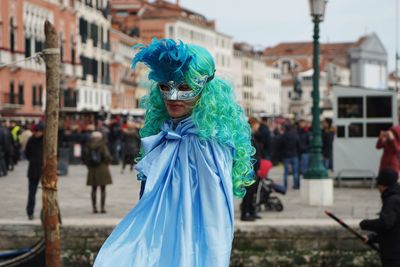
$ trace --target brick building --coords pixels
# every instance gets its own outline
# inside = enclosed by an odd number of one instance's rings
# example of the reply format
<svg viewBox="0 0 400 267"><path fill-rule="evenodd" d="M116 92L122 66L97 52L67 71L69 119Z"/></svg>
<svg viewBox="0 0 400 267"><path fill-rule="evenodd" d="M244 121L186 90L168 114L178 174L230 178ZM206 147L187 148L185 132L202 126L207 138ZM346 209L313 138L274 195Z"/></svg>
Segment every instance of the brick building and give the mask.
<svg viewBox="0 0 400 267"><path fill-rule="evenodd" d="M106 111L110 111L112 106L125 107L133 107L137 105L133 95L135 85L129 67L133 51L129 48L134 44L135 40L126 35L115 30L111 30L111 19L108 0L2 0L0 12L0 65L21 60L19 64L9 65L0 68L0 117L31 118L43 116L44 110L45 72L44 62L38 57L33 60L23 60L35 55L43 49L44 39L44 23L46 19L54 24L59 36L61 55L60 110L61 119L67 122L74 119L84 117L93 118L95 113L102 108ZM113 96L116 103L112 104Z"/></svg>
<svg viewBox="0 0 400 267"><path fill-rule="evenodd" d="M153 2L149 2L144 0L110 0L111 7L112 21L113 27L133 37L137 38L140 43L149 43L154 37L159 39L164 38L171 38L188 43L200 45L207 48L215 59L217 75L221 75L229 79L233 80L232 73L233 51L233 38L216 30L215 20L209 20L204 16L198 13L180 6L179 3L173 3L163 0L157 0ZM139 86L136 92L137 98L146 94L147 90L142 84L146 84L145 80L146 72L139 70L138 75Z"/></svg>
<svg viewBox="0 0 400 267"><path fill-rule="evenodd" d="M44 33L44 23L46 19L54 24L59 33L61 45L61 58L63 63L62 74L62 81L65 88L76 88L76 82L75 73L79 71L79 63L76 51L77 22L72 5L72 1L38 0L28 0L20 1L2 0L0 11L0 65L22 60L35 54L43 49L44 42L45 38ZM34 60L24 61L19 63L0 68L0 115L6 117L38 117L43 114L43 110L45 83L45 68L44 63L39 57Z"/></svg>
<svg viewBox="0 0 400 267"><path fill-rule="evenodd" d="M130 67L130 63L134 53L132 46L136 43L136 39L132 38L125 34L111 28L110 36L111 44L111 65L110 69L111 75L111 79L113 82L111 111L117 113L124 111L128 111L132 109L138 108L139 104L136 97L136 86L137 88L135 73Z"/></svg>

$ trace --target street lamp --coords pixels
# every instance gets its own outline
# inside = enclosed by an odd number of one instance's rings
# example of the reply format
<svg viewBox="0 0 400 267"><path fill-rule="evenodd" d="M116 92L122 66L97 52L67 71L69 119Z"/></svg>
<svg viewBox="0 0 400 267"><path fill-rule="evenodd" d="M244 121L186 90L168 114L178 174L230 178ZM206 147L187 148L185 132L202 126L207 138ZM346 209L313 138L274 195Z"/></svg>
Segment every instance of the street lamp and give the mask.
<svg viewBox="0 0 400 267"><path fill-rule="evenodd" d="M313 87L312 96L313 100L312 115L312 134L311 153L309 166L304 176L304 179L302 183L302 197L304 201L311 205L332 205L333 201L333 180L328 178L327 170L323 167L321 128L320 125L320 114L319 71L319 23L323 21L327 0L309 0L310 10L314 25L313 48L313 67L314 71L313 76Z"/></svg>
<svg viewBox="0 0 400 267"><path fill-rule="evenodd" d="M309 0L310 8L310 13L313 19L314 22L316 18L319 21L317 22L322 22L323 20L327 2L329 2L326 0Z"/></svg>

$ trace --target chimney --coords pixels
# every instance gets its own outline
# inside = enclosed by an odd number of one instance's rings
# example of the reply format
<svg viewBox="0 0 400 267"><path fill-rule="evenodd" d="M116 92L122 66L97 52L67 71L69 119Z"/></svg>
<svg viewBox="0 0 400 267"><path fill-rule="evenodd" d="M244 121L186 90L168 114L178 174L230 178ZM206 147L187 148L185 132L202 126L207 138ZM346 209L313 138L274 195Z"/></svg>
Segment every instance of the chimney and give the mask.
<svg viewBox="0 0 400 267"><path fill-rule="evenodd" d="M176 5L179 6L180 6L180 0L176 0Z"/></svg>

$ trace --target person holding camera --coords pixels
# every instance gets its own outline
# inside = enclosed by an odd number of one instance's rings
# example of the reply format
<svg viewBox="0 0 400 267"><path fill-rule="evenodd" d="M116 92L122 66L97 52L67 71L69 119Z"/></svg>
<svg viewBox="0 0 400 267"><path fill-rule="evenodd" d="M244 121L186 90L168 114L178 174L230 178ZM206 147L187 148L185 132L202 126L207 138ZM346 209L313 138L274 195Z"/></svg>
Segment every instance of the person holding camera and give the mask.
<svg viewBox="0 0 400 267"><path fill-rule="evenodd" d="M376 149L383 149L383 153L381 158L379 170L385 169L386 168L390 168L398 172L399 172L400 168L399 159L398 157L400 152L400 126L393 126L387 131L381 131L376 145Z"/></svg>

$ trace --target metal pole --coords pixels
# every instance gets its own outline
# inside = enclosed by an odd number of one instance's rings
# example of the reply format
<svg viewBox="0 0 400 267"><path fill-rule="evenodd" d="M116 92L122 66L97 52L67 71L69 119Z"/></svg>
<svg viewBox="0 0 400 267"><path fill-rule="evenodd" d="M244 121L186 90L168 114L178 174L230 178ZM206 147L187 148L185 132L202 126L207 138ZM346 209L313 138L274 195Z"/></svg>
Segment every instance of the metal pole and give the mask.
<svg viewBox="0 0 400 267"><path fill-rule="evenodd" d="M319 105L320 101L319 82L319 25L320 21L319 17L315 16L313 20L314 24L313 48L314 52L313 59L313 67L314 71L313 76L313 87L312 96L313 100L312 115L312 137L310 163L306 173L304 176L305 179L319 179L328 178L327 171L323 165L322 150L322 143L320 121L320 109Z"/></svg>
<svg viewBox="0 0 400 267"><path fill-rule="evenodd" d="M46 249L45 253L46 259L46 267L61 267L60 248L60 231L59 214L57 198L57 144L58 122L59 100L60 72L60 50L58 42L58 37L54 27L49 21L46 21L44 27L46 36L43 54L46 67L46 99L45 122L44 147L43 151L44 155L42 180L43 222Z"/></svg>
<svg viewBox="0 0 400 267"><path fill-rule="evenodd" d="M396 0L396 17L395 34L395 46L396 51L395 58L396 58L395 65L395 76L394 74L395 82L395 91L397 92L399 91L398 84L398 62L399 58L398 51L398 15L399 17L398 10L398 0Z"/></svg>
<svg viewBox="0 0 400 267"><path fill-rule="evenodd" d="M398 53L397 51L395 57L396 58L395 65L395 72L394 76L395 80L395 91L397 92L399 91L398 84L398 62L399 58Z"/></svg>

